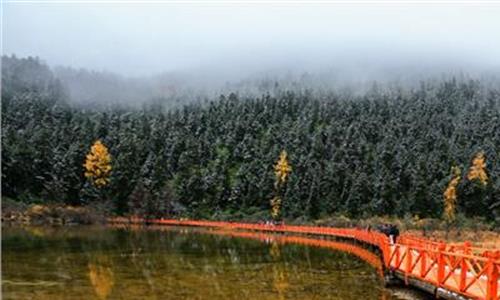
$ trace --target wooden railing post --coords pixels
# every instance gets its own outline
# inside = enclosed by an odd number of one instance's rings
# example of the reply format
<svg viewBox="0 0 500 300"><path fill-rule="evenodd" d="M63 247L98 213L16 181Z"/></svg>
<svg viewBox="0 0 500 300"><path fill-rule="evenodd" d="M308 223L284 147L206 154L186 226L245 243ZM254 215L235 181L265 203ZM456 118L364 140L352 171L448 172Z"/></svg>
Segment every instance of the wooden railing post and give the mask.
<svg viewBox="0 0 500 300"><path fill-rule="evenodd" d="M444 243L440 243L438 247L437 267L438 268L437 273L437 284L438 286L442 286L444 278L445 267L445 263L443 251L445 250L446 246Z"/></svg>
<svg viewBox="0 0 500 300"><path fill-rule="evenodd" d="M467 260L465 257L461 257L461 260L460 265L461 263L460 272L460 278L459 289L462 293L464 291L467 284L467 279L468 267ZM467 242L464 242L464 254L469 255L471 251L471 244L469 241L465 241Z"/></svg>
<svg viewBox="0 0 500 300"><path fill-rule="evenodd" d="M411 274L412 258L411 254L411 250L410 246L407 246L406 249L406 259L405 276L405 284L408 285L408 275Z"/></svg>
<svg viewBox="0 0 500 300"><path fill-rule="evenodd" d="M384 257L386 265L387 268L390 269L390 265L392 253L391 248L390 249L388 242L387 244L387 240L383 239L382 242L382 244L384 248L384 253L385 251Z"/></svg>
<svg viewBox="0 0 500 300"><path fill-rule="evenodd" d="M396 244L394 245L393 245L396 252L395 257L395 264L396 268L399 268L400 264L400 245Z"/></svg>
<svg viewBox="0 0 500 300"><path fill-rule="evenodd" d="M420 250L421 254L420 252L421 257L420 262L420 277L423 279L425 279L425 274L427 266L427 254L426 250Z"/></svg>
<svg viewBox="0 0 500 300"><path fill-rule="evenodd" d="M498 298L498 278L499 276L498 267L495 263L497 257L496 253L486 253L488 254L487 271L487 291L486 300L497 300Z"/></svg>

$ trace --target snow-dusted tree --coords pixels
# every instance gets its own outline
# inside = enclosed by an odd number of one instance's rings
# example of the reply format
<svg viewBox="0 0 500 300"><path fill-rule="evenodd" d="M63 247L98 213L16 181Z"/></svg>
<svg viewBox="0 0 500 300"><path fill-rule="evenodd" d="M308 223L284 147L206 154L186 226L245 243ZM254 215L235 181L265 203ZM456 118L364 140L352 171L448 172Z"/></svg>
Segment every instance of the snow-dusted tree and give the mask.
<svg viewBox="0 0 500 300"><path fill-rule="evenodd" d="M453 166L451 170L451 178L445 191L443 195L444 197L444 209L443 216L446 222L449 223L454 222L456 214L457 198L457 188L460 181L461 175L461 171L459 167Z"/></svg>

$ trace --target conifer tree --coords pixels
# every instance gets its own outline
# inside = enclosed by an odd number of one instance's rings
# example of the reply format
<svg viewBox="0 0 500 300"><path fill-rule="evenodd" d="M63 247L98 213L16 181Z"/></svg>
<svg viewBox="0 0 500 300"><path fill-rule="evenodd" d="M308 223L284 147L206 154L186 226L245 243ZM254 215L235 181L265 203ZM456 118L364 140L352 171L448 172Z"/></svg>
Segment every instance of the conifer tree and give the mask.
<svg viewBox="0 0 500 300"><path fill-rule="evenodd" d="M461 172L459 168L454 165L451 170L451 178L446 189L444 193L444 211L443 215L446 222L449 223L453 222L455 220L457 201L457 187L460 181Z"/></svg>
<svg viewBox="0 0 500 300"><path fill-rule="evenodd" d="M278 161L274 167L276 180L275 182L275 186L280 186L285 184L288 176L291 173L292 169L288 162L287 156L287 152L284 150L280 153L280 157Z"/></svg>
<svg viewBox="0 0 500 300"><path fill-rule="evenodd" d="M475 154L471 162L467 176L467 180L462 183L460 187L461 197L464 203L464 210L466 214L470 216L479 215L491 216L492 211L488 209L492 202L487 195L492 193L490 192L491 185L488 184L488 176L486 172L486 160L484 152L481 151Z"/></svg>
<svg viewBox="0 0 500 300"><path fill-rule="evenodd" d="M467 176L468 180L472 181L476 180L481 184L484 186L488 184L488 177L485 170L486 168L485 156L483 152L479 152L474 157L472 162L472 166L470 167L469 172Z"/></svg>
<svg viewBox="0 0 500 300"><path fill-rule="evenodd" d="M270 200L271 208L271 215L275 220L278 219L281 213L282 199L283 193L283 189L286 183L288 177L292 170L291 166L289 164L287 157L287 153L284 149L280 154L280 157L274 167L275 177L275 196Z"/></svg>

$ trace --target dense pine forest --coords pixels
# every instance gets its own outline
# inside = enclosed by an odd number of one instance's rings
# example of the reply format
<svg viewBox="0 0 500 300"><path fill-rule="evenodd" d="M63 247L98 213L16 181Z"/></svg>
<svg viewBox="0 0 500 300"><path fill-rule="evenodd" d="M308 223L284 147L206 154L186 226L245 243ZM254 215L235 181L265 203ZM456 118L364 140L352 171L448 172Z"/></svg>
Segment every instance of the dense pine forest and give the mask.
<svg viewBox="0 0 500 300"><path fill-rule="evenodd" d="M72 205L106 204L114 214L171 215L202 218L242 217L248 215L268 214L274 191L274 167L282 150L286 150L292 171L283 189L282 213L285 218L314 219L339 214L355 217L378 215L433 217L440 218L444 212L443 194L453 176L452 168L462 170L456 188L458 212L469 217L479 216L489 220L500 219L500 88L475 80L453 79L425 81L416 88L377 85L362 95L343 91L286 90L254 96L239 95L237 91L201 102L193 102L167 110L157 101L134 108L122 106L81 107L71 102L67 89L45 64L33 58L2 57L2 196L29 203L61 203ZM111 170L108 181L101 185L92 184L85 175L84 164L92 145L99 140L109 150ZM487 183L468 177L473 159L478 153L484 153Z"/></svg>

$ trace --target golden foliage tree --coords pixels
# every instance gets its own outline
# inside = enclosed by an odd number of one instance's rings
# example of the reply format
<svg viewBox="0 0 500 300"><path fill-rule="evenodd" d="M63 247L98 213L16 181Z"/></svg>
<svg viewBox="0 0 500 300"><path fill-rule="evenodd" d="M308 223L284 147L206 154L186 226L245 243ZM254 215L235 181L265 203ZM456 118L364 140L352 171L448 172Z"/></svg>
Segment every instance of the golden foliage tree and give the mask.
<svg viewBox="0 0 500 300"><path fill-rule="evenodd" d="M271 215L273 219L277 219L279 217L281 208L282 201L281 196L281 190L285 183L288 177L292 170L287 158L287 153L284 149L280 154L280 157L274 167L275 179L276 177L275 184L275 196L270 200L271 208Z"/></svg>
<svg viewBox="0 0 500 300"><path fill-rule="evenodd" d="M273 219L277 219L280 213L281 207L281 199L279 196L275 196L270 200L271 208L271 215Z"/></svg>
<svg viewBox="0 0 500 300"><path fill-rule="evenodd" d="M451 179L444 193L444 217L447 222L451 222L455 219L457 200L457 187L460 181L461 173L460 167L453 166L451 170Z"/></svg>
<svg viewBox="0 0 500 300"><path fill-rule="evenodd" d="M287 157L287 153L284 149L280 154L280 157L278 161L274 167L276 180L276 184L277 186L285 183L289 174L291 173L292 169L288 161Z"/></svg>
<svg viewBox="0 0 500 300"><path fill-rule="evenodd" d="M112 167L111 166L111 157L106 146L98 139L92 146L89 153L87 154L86 159L84 166L85 170L85 177L93 184L97 187L103 187L109 183L109 178Z"/></svg>
<svg viewBox="0 0 500 300"><path fill-rule="evenodd" d="M486 167L485 156L483 152L478 152L475 156L472 162L472 165L469 170L467 177L470 180L478 180L483 186L487 185L488 181L488 177L486 173Z"/></svg>

